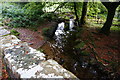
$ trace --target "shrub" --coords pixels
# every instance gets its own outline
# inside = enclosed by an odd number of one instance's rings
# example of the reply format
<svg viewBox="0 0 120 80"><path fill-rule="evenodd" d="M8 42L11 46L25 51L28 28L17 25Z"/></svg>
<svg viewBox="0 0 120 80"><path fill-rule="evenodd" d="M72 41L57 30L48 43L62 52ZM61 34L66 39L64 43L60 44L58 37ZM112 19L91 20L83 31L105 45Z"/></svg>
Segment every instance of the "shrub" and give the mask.
<svg viewBox="0 0 120 80"><path fill-rule="evenodd" d="M24 9L25 10L25 14L28 15L29 18L33 20L35 20L39 18L39 16L40 18L43 13L44 13L43 10L42 10L45 5L41 3L38 2L34 3L36 2L31 2L27 4L21 9Z"/></svg>
<svg viewBox="0 0 120 80"><path fill-rule="evenodd" d="M41 4L43 3L37 3L32 2L28 3L24 6L22 7L17 4L17 5L14 3L10 3L4 6L6 7L3 7L2 16L3 16L3 21L5 25L12 27L26 27L33 26L37 26L38 22L41 22L43 19L41 16L43 13L42 9L44 5ZM4 21L4 19L11 19L11 21L7 23Z"/></svg>
<svg viewBox="0 0 120 80"><path fill-rule="evenodd" d="M45 13L42 15L40 16L43 18L47 19L48 21L55 20L57 19L57 15L54 14L56 13L52 13L48 12L50 13Z"/></svg>

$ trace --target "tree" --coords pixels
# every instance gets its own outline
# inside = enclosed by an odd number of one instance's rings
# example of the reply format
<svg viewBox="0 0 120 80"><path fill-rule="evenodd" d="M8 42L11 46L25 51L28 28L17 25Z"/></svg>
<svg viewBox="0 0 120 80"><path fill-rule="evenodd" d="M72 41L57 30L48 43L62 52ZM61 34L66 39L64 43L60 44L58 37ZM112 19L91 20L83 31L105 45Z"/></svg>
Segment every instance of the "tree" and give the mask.
<svg viewBox="0 0 120 80"><path fill-rule="evenodd" d="M66 2L59 4L59 5L53 12L57 11L58 9L63 7L67 2Z"/></svg>
<svg viewBox="0 0 120 80"><path fill-rule="evenodd" d="M107 16L106 21L101 29L101 33L103 33L107 35L110 33L110 28L112 24L113 19L115 14L116 9L118 6L119 4L120 6L120 2L111 2L108 0L106 1L108 2L102 2L102 3L106 8L108 12Z"/></svg>
<svg viewBox="0 0 120 80"><path fill-rule="evenodd" d="M77 4L78 3L74 2L74 8L76 19L77 25L80 26L79 23L79 19L77 11Z"/></svg>
<svg viewBox="0 0 120 80"><path fill-rule="evenodd" d="M87 10L87 6L88 2L86 1L87 2L83 2L82 15L80 20L80 24L81 26L85 24L86 22L85 18L86 19Z"/></svg>

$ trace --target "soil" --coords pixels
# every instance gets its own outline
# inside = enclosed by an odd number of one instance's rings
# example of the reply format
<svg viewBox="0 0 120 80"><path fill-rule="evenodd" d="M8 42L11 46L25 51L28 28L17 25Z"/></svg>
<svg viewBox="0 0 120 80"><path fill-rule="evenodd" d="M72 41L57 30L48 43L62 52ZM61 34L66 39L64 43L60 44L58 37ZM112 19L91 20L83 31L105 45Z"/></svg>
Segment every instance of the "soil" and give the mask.
<svg viewBox="0 0 120 80"><path fill-rule="evenodd" d="M46 41L45 41L43 36L42 35L42 29L47 27L51 27L55 22L47 22L43 24L35 29L25 28L15 28L15 30L16 30L20 33L19 38L21 40L28 43L29 45L30 46L36 49L37 49L43 45Z"/></svg>

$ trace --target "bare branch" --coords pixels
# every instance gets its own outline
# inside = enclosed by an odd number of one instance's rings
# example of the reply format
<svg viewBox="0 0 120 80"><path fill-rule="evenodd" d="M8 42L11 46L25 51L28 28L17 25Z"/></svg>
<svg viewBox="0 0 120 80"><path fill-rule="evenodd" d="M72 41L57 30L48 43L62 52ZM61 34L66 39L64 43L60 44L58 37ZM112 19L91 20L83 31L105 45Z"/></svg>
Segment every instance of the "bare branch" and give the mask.
<svg viewBox="0 0 120 80"><path fill-rule="evenodd" d="M115 9L116 8L118 7L119 4L120 6L120 1L118 2L112 2L112 7L113 5Z"/></svg>
<svg viewBox="0 0 120 80"><path fill-rule="evenodd" d="M107 9L110 8L111 4L111 2L102 2L102 3Z"/></svg>

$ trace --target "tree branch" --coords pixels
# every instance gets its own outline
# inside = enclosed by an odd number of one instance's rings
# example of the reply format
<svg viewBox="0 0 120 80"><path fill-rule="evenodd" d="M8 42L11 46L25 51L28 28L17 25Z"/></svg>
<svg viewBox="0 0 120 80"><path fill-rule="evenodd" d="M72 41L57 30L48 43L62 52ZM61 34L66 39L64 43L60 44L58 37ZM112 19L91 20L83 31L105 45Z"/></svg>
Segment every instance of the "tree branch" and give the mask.
<svg viewBox="0 0 120 80"><path fill-rule="evenodd" d="M120 6L120 1L118 2L112 2L112 7L113 5L115 9L116 8L118 7L119 4Z"/></svg>
<svg viewBox="0 0 120 80"><path fill-rule="evenodd" d="M61 3L53 12L53 13L60 8L64 6L67 2L63 2L65 3Z"/></svg>
<svg viewBox="0 0 120 80"><path fill-rule="evenodd" d="M108 9L110 7L111 3L109 0L100 0L103 5Z"/></svg>
<svg viewBox="0 0 120 80"><path fill-rule="evenodd" d="M102 2L102 3L107 9L110 8L111 4L111 2Z"/></svg>

